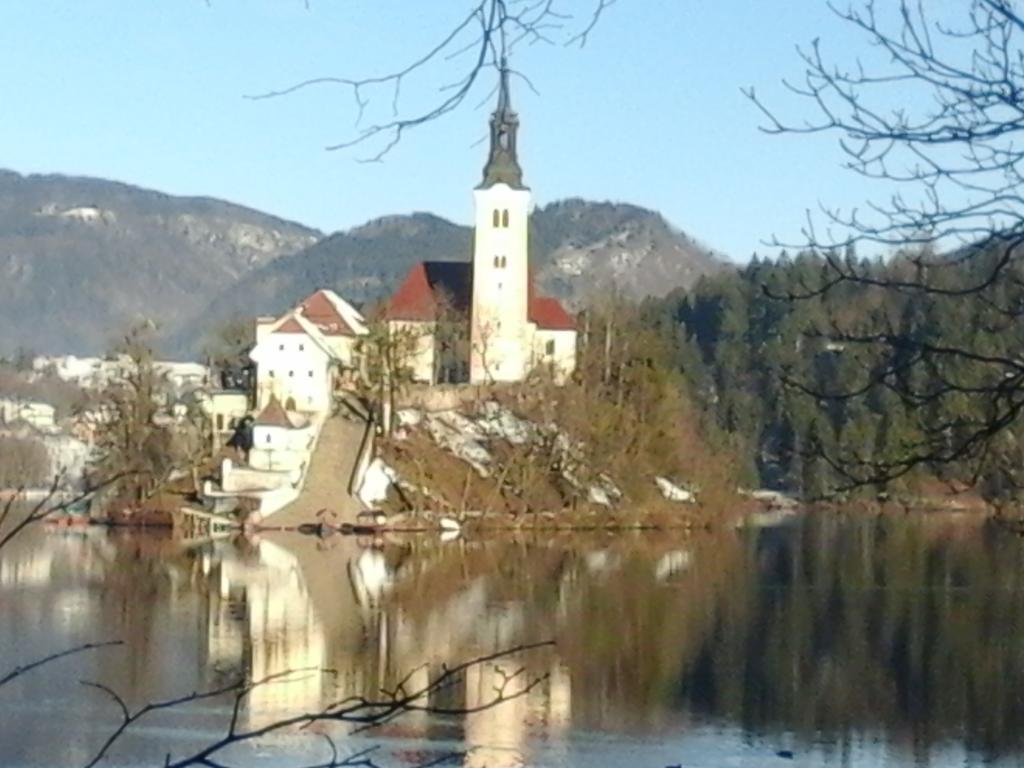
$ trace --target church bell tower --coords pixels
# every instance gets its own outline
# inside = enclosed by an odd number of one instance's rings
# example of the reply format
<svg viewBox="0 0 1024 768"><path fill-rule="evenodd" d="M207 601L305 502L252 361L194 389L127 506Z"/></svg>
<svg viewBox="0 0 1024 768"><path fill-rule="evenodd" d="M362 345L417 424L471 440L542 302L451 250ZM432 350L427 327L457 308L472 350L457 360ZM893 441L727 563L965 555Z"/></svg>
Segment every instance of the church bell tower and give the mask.
<svg viewBox="0 0 1024 768"><path fill-rule="evenodd" d="M511 105L508 63L502 58L497 106L490 119L490 146L481 184L475 190L475 227L471 324L470 379L473 383L521 381L528 373L532 340L529 336L528 309L529 296L528 223L530 204L530 191L523 183L517 151L519 120Z"/></svg>

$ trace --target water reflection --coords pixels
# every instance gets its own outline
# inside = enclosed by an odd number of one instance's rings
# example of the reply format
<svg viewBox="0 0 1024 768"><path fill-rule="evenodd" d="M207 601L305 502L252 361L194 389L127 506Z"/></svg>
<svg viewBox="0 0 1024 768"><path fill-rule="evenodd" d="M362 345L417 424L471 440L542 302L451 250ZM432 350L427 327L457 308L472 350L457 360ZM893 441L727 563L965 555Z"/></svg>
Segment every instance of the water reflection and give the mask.
<svg viewBox="0 0 1024 768"><path fill-rule="evenodd" d="M921 518L910 522L883 520L866 524L826 517L788 531L765 531L753 541L741 579L727 594L677 688L679 706L740 723L747 730L786 728L808 734L823 731L849 738L852 732L881 731L920 750L939 740L963 740L969 749L990 755L1021 748L1024 718L1024 632L1024 548L1017 538L976 525L939 518Z"/></svg>
<svg viewBox="0 0 1024 768"><path fill-rule="evenodd" d="M608 740L607 765L629 754L631 737L666 746L678 761L710 731L738 755L760 740L752 766L783 742L831 763L878 764L866 742L882 740L888 765L921 764L953 753L958 763L1020 753L1024 715L1024 549L1018 539L982 526L936 518L859 520L833 516L725 535L676 540L667 536L542 536L443 544L431 538L372 542L340 537L324 541L289 535L192 543L123 533L29 534L0 556L0 666L5 668L51 648L113 636L125 639L129 647L81 661L74 673L109 683L135 703L244 677L255 681L293 673L254 690L242 713L243 725L257 727L287 713L316 710L349 696L375 694L407 677L406 688L425 687L447 664L519 644L552 638L557 644L511 663L483 665L433 698L436 706L475 709L515 670L543 682L522 698L457 719L410 714L377 734L393 744L470 744L466 765L574 764L584 736L601 732ZM65 745L55 745L24 698L26 682L16 696L0 690L0 746L20 740L15 756L29 764L72 764ZM104 720L94 701L65 723L77 743L95 743ZM55 698L68 695L67 668L41 671L30 689ZM125 746L131 756L163 754L153 733ZM220 728L227 714L223 707L193 715L204 729ZM193 720L170 718L167 726L180 730Z"/></svg>

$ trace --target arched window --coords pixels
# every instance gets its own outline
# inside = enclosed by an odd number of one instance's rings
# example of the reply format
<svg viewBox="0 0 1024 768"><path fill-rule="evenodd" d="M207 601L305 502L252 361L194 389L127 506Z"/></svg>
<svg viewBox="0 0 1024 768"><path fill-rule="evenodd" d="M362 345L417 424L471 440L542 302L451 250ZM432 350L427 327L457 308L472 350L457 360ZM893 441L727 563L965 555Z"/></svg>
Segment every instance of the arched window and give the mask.
<svg viewBox="0 0 1024 768"><path fill-rule="evenodd" d="M500 261L500 267L503 269L507 267L507 257L505 256L501 256Z"/></svg>
<svg viewBox="0 0 1024 768"><path fill-rule="evenodd" d="M505 208L502 212L501 219L502 223L502 227L507 228L509 227L509 210Z"/></svg>
<svg viewBox="0 0 1024 768"><path fill-rule="evenodd" d="M494 257L493 264L495 268L500 268L500 257L496 255Z"/></svg>
<svg viewBox="0 0 1024 768"><path fill-rule="evenodd" d="M492 224L494 228L500 227L500 213L498 209L494 209L492 216Z"/></svg>

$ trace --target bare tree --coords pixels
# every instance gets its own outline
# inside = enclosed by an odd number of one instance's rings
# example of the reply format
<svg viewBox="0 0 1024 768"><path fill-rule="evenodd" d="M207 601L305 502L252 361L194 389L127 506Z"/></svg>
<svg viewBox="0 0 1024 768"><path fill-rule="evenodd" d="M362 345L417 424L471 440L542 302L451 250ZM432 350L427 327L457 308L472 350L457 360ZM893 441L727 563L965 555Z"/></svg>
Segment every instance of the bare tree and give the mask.
<svg viewBox="0 0 1024 768"><path fill-rule="evenodd" d="M198 404L185 408L185 414L179 417L168 411L167 395L170 389L166 377L156 364L151 342L151 326L138 326L131 329L113 352L121 363L119 373L97 394L96 407L100 416L94 455L90 468L91 485L110 485L113 492L123 500L138 504L165 489L175 477L192 474L193 487L198 485L195 469L208 456L210 445L208 419Z"/></svg>
<svg viewBox="0 0 1024 768"><path fill-rule="evenodd" d="M850 484L883 483L921 467L967 461L978 474L994 453L1018 444L1013 432L1024 409L1024 339L1016 329L1024 312L1024 273L1020 260L1024 231L1024 199L1021 195L1024 166L1024 49L1021 44L1024 22L1015 0L969 0L949 6L906 0L890 4L866 0L844 9L831 6L838 18L855 29L871 47L863 58L841 64L829 59L818 40L799 52L806 70L802 82L785 86L811 104L811 117L791 121L779 115L751 89L746 92L768 120L762 129L772 134L829 134L837 137L849 171L887 186L887 198L847 212L826 207L808 218L799 243L775 243L811 249L825 257L823 274L778 298L804 302L850 286L899 295L907 310L957 317L976 325L979 333L944 339L912 331L911 324L887 316L856 325L837 322L817 330L851 349L870 350L871 364L859 379L830 392L800 381L791 382L821 401L852 400L887 393L916 415L916 435L891 456L869 458L851 449L825 458ZM901 249L886 268L847 255L848 248Z"/></svg>
<svg viewBox="0 0 1024 768"><path fill-rule="evenodd" d="M403 390L413 378L413 369L420 352L425 332L419 323L393 322L378 316L368 322L368 333L359 340L359 354L363 361L361 382L361 388L376 413L376 421L384 435L389 435L393 429L398 400Z"/></svg>
<svg viewBox="0 0 1024 768"><path fill-rule="evenodd" d="M342 76L321 76L308 79L277 90L251 95L252 99L277 98L315 87L340 87L350 93L357 111L355 136L328 146L327 150L342 150L366 145L371 147L367 161L379 161L399 143L404 135L418 127L444 117L464 104L485 80L488 71L498 72L520 46L542 43L584 46L604 14L617 0L468 0L462 13L436 42L423 53L406 64L387 73L361 78ZM401 101L402 91L410 79L421 74L434 79L437 96L420 109L411 112L403 111ZM367 112L373 108L375 99L384 100L389 107L380 119L367 123ZM523 72L509 69L515 75L533 87ZM487 83L485 89L497 86Z"/></svg>

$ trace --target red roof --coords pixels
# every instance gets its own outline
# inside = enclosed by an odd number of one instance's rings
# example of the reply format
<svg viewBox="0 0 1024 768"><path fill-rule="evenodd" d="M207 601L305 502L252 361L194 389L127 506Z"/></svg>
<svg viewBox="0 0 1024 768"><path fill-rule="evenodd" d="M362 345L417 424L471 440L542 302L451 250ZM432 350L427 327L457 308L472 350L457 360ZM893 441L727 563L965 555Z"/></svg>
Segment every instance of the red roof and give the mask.
<svg viewBox="0 0 1024 768"><path fill-rule="evenodd" d="M289 319L279 327L272 332L277 333L296 333L307 334L306 330L301 325L294 317L289 317Z"/></svg>
<svg viewBox="0 0 1024 768"><path fill-rule="evenodd" d="M531 295L529 303L528 316L530 321L536 324L540 330L569 331L576 330L576 324L574 319L565 309L559 300L554 298Z"/></svg>
<svg viewBox="0 0 1024 768"><path fill-rule="evenodd" d="M254 426L282 427L292 429L294 426L289 417L286 411L276 396L272 396L265 408L257 416L254 421Z"/></svg>
<svg viewBox="0 0 1024 768"><path fill-rule="evenodd" d="M471 301L472 285L472 264L465 262L430 261L418 263L412 268L387 305L386 314L389 319L413 321L434 321L440 302L447 302L455 312L467 312Z"/></svg>
<svg viewBox="0 0 1024 768"><path fill-rule="evenodd" d="M356 336L355 332L339 312L334 304L323 290L318 290L303 302L299 310L304 317L317 326L320 331L327 335L335 335Z"/></svg>
<svg viewBox="0 0 1024 768"><path fill-rule="evenodd" d="M386 317L395 320L418 321L431 321L435 319L438 302L442 294L456 311L468 312L471 302L473 272L471 262L421 262L414 266L392 297L386 308ZM567 312L558 299L539 296L535 293L531 275L529 290L528 320L543 330L576 330L575 319Z"/></svg>

